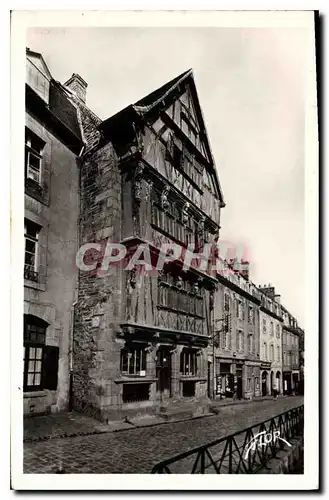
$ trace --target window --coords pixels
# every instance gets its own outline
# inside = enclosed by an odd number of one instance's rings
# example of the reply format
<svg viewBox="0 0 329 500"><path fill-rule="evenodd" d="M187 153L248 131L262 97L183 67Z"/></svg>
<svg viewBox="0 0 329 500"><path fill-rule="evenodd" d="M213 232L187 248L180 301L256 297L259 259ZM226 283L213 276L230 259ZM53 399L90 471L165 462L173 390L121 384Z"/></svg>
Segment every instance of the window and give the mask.
<svg viewBox="0 0 329 500"><path fill-rule="evenodd" d="M41 389L42 362L42 357L43 351L42 347L31 347L24 346L24 384L26 389L32 390Z"/></svg>
<svg viewBox="0 0 329 500"><path fill-rule="evenodd" d="M237 315L240 320L244 320L244 304L242 300L238 300L238 313Z"/></svg>
<svg viewBox="0 0 329 500"><path fill-rule="evenodd" d="M45 345L46 337L46 330L49 324L37 317L30 315L24 315L24 370L23 383L24 391L33 391L43 389L55 390L57 388L58 366L58 357L59 351L58 347Z"/></svg>
<svg viewBox="0 0 329 500"><path fill-rule="evenodd" d="M136 402L141 401L145 401L149 400L149 394L150 384L144 383L138 383L128 384L124 383L123 386L123 392L122 397L123 403Z"/></svg>
<svg viewBox="0 0 329 500"><path fill-rule="evenodd" d="M27 179L31 179L38 184L41 184L42 153L45 143L33 133L30 131L26 130L25 141L25 175Z"/></svg>
<svg viewBox="0 0 329 500"><path fill-rule="evenodd" d="M146 352L144 347L135 346L131 346L125 348L121 350L121 373L128 375L143 376L146 372Z"/></svg>
<svg viewBox="0 0 329 500"><path fill-rule="evenodd" d="M274 346L272 343L270 346L270 361L274 361Z"/></svg>
<svg viewBox="0 0 329 500"><path fill-rule="evenodd" d="M265 341L263 345L264 355L264 359L266 360L268 359L267 344Z"/></svg>
<svg viewBox="0 0 329 500"><path fill-rule="evenodd" d="M276 326L276 337L279 338L280 338L280 326L278 323Z"/></svg>
<svg viewBox="0 0 329 500"><path fill-rule="evenodd" d="M199 229L200 225L200 220L194 219L187 209L168 195L164 189L162 196L156 189L152 189L152 201L151 224L175 241L179 242L182 246L192 245L199 248L201 246L202 236Z"/></svg>
<svg viewBox="0 0 329 500"><path fill-rule="evenodd" d="M186 113L182 112L181 115L182 130L189 138L194 145L198 144L197 143L197 140L198 134L196 129L192 124L189 118Z"/></svg>
<svg viewBox="0 0 329 500"><path fill-rule="evenodd" d="M254 322L254 310L253 306L249 305L248 310L248 319L249 323L253 324Z"/></svg>
<svg viewBox="0 0 329 500"><path fill-rule="evenodd" d="M197 375L197 352L189 349L183 349L180 356L180 372L182 375L195 376Z"/></svg>
<svg viewBox="0 0 329 500"><path fill-rule="evenodd" d="M273 336L274 336L274 325L272 320L271 322L270 331L270 335Z"/></svg>
<svg viewBox="0 0 329 500"><path fill-rule="evenodd" d="M263 318L263 334L266 334L267 332L266 318Z"/></svg>
<svg viewBox="0 0 329 500"><path fill-rule="evenodd" d="M40 226L37 225L29 220L25 220L25 226L24 230L25 236L25 249L24 272L24 278L29 280L38 281L37 265L38 251L38 238L40 230Z"/></svg>
<svg viewBox="0 0 329 500"><path fill-rule="evenodd" d="M197 333L203 333L203 320L205 312L204 307L204 290L197 281L192 281L185 279L180 279L169 273L164 273L159 276L158 285L158 309L170 310L170 314L175 313L178 327L184 330L186 328L181 321L185 322L188 321L188 329Z"/></svg>
<svg viewBox="0 0 329 500"><path fill-rule="evenodd" d="M251 333L249 333L248 338L248 352L251 353L253 352L253 334Z"/></svg>
<svg viewBox="0 0 329 500"><path fill-rule="evenodd" d="M237 333L237 351L244 351L244 334L243 330L238 330Z"/></svg>
<svg viewBox="0 0 329 500"><path fill-rule="evenodd" d="M279 362L281 360L280 355L280 348L281 347L277 346L277 361Z"/></svg>

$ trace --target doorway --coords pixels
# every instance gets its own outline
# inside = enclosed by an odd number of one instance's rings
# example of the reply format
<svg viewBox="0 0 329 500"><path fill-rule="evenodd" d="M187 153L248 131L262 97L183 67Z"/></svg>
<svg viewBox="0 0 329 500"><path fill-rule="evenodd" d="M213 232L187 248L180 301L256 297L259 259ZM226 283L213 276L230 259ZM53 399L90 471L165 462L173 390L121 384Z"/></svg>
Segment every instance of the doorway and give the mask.
<svg viewBox="0 0 329 500"><path fill-rule="evenodd" d="M277 371L276 376L276 388L278 392L278 394L281 394L281 375L279 371Z"/></svg>
<svg viewBox="0 0 329 500"><path fill-rule="evenodd" d="M262 376L262 396L266 396L267 394L267 379L268 375L266 371L263 371Z"/></svg>
<svg viewBox="0 0 329 500"><path fill-rule="evenodd" d="M171 353L169 347L162 346L158 350L156 354L156 380L157 378L156 386L156 390L160 394L161 402L165 398L170 398L172 394L171 393Z"/></svg>
<svg viewBox="0 0 329 500"><path fill-rule="evenodd" d="M236 369L237 382L236 391L236 396L238 399L242 399L242 369Z"/></svg>

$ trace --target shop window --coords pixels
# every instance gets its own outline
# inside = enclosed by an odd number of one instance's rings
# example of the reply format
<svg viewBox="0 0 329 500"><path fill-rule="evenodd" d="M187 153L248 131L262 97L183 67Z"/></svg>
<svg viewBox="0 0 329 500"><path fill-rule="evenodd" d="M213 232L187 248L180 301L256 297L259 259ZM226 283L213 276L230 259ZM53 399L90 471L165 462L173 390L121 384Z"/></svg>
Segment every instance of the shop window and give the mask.
<svg viewBox="0 0 329 500"><path fill-rule="evenodd" d="M122 397L123 403L137 402L142 401L149 401L149 394L150 384L144 383L135 383L133 384L123 384L123 392Z"/></svg>
<svg viewBox="0 0 329 500"><path fill-rule="evenodd" d="M182 383L183 389L183 397L194 397L195 395L195 382L191 381L185 381Z"/></svg>
<svg viewBox="0 0 329 500"><path fill-rule="evenodd" d="M121 373L125 375L143 376L146 372L146 352L144 347L136 346L131 346L121 350Z"/></svg>

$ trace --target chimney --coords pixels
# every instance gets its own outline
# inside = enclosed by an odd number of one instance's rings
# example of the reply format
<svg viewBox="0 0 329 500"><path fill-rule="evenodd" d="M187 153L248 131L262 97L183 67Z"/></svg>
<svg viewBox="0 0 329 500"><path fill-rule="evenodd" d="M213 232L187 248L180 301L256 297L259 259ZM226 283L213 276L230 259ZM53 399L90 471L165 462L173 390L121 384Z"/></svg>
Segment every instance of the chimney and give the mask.
<svg viewBox="0 0 329 500"><path fill-rule="evenodd" d="M275 294L275 288L271 286L271 284L267 285L266 285L259 287L261 291L267 295L269 297L274 300L275 300L276 295Z"/></svg>
<svg viewBox="0 0 329 500"><path fill-rule="evenodd" d="M71 77L64 85L70 89L73 92L85 103L86 101L86 92L88 84L82 79L82 77L78 74L73 73Z"/></svg>
<svg viewBox="0 0 329 500"><path fill-rule="evenodd" d="M243 260L242 258L241 263L241 269L240 273L245 279L249 281L249 265L250 265L249 261Z"/></svg>

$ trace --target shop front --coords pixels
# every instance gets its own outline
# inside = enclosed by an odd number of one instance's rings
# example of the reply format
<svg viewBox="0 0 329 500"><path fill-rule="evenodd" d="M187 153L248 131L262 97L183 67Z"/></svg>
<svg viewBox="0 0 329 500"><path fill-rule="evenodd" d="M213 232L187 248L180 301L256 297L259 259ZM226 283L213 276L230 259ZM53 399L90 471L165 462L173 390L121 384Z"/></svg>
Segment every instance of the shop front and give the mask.
<svg viewBox="0 0 329 500"><path fill-rule="evenodd" d="M231 370L231 363L226 361L222 361L217 359L216 362L216 396L222 399L229 398L233 398L234 394L234 376Z"/></svg>
<svg viewBox="0 0 329 500"><path fill-rule="evenodd" d="M270 376L271 370L271 363L269 362L262 362L261 365L261 395L263 396L267 396L269 395L271 391L270 384L271 374Z"/></svg>

